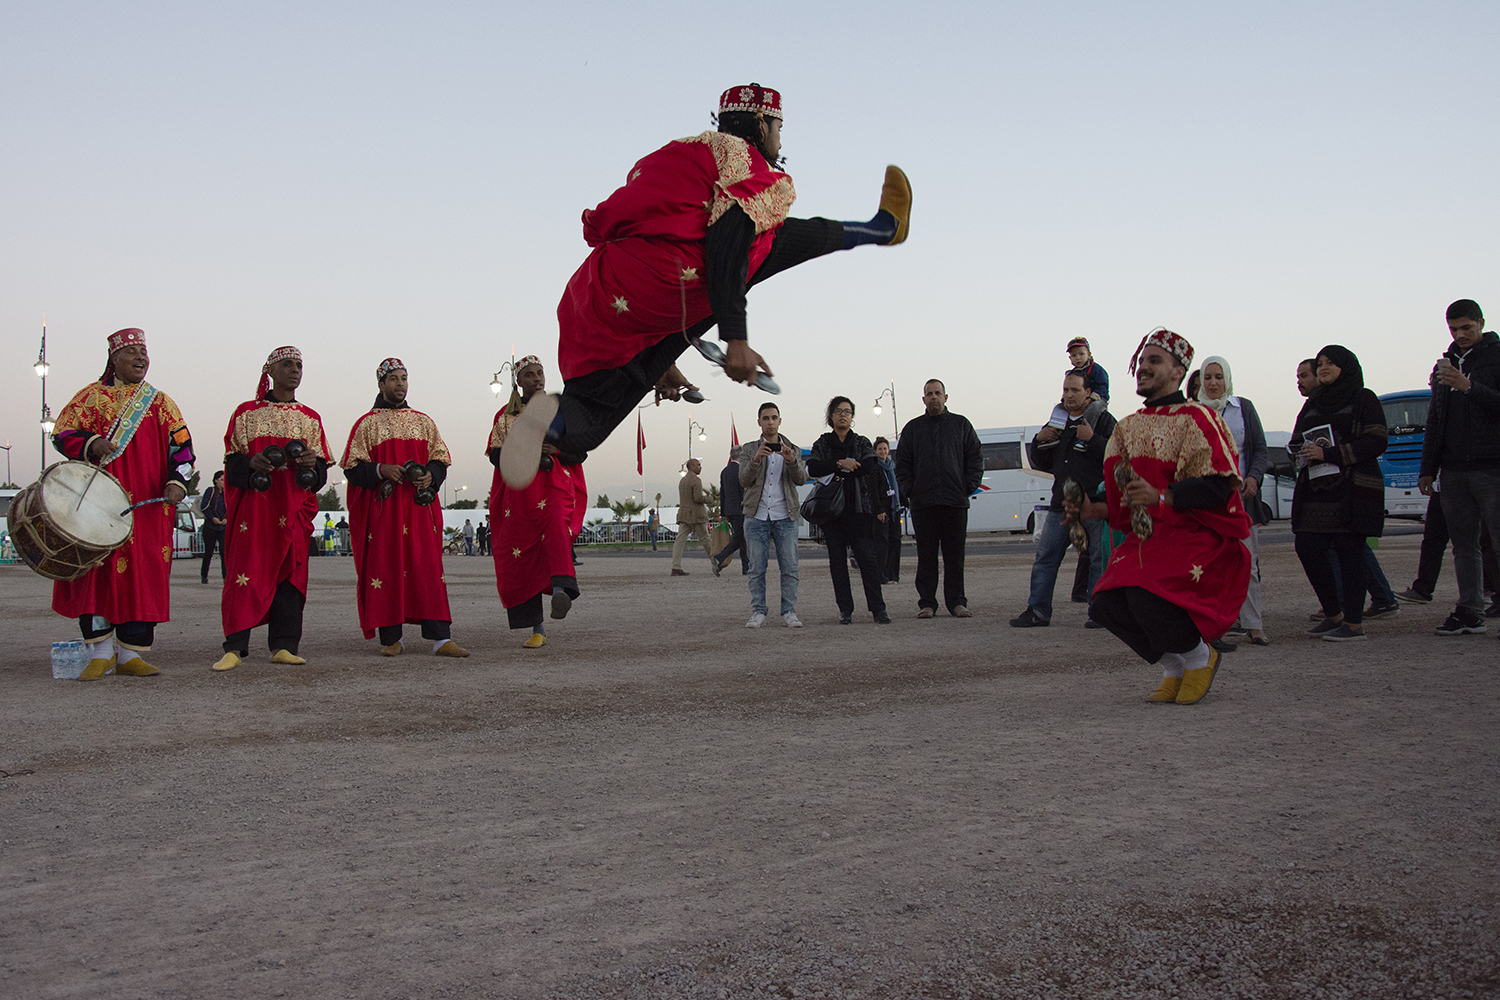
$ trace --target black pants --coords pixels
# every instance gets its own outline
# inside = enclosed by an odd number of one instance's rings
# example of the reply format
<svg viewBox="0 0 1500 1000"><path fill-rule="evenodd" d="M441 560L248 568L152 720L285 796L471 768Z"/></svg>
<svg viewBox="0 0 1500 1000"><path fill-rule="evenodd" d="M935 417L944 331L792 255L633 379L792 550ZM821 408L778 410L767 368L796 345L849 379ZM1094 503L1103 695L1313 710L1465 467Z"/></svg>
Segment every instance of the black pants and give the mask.
<svg viewBox="0 0 1500 1000"><path fill-rule="evenodd" d="M421 634L423 639L435 641L442 640L447 640L451 638L451 622L439 620L421 620ZM379 642L383 646L389 646L401 640L403 633L403 624L398 623L390 626L379 626L378 631Z"/></svg>
<svg viewBox="0 0 1500 1000"><path fill-rule="evenodd" d="M937 609L936 595L939 549L942 556L945 605L951 613L956 607L967 604L964 592L964 564L968 508L934 506L911 509L918 560L915 584L919 599L918 608Z"/></svg>
<svg viewBox="0 0 1500 1000"><path fill-rule="evenodd" d="M79 617L80 630L85 641L106 637L113 632L121 642L133 647L149 647L153 644L155 623L137 621L117 623L111 623L101 619L104 624L103 628L96 628L95 615L84 615Z"/></svg>
<svg viewBox="0 0 1500 1000"><path fill-rule="evenodd" d="M1091 553L1086 550L1078 553L1074 578L1071 594L1072 601L1076 603L1085 603L1089 600L1088 585L1091 566Z"/></svg>
<svg viewBox="0 0 1500 1000"><path fill-rule="evenodd" d="M551 579L551 587L546 591L537 594L521 604L507 609L508 623L510 629L533 628L543 622L543 600L554 592L552 588L561 588L572 599L576 599L581 595L574 576L553 575Z"/></svg>
<svg viewBox="0 0 1500 1000"><path fill-rule="evenodd" d="M894 583L898 581L900 565L902 529L901 512L893 510L887 513L886 522L875 521L874 535L880 557L885 582Z"/></svg>
<svg viewBox="0 0 1500 1000"><path fill-rule="evenodd" d="M623 367L596 371L566 381L558 406L565 428L562 438L555 442L561 452L586 453L598 447L621 422L625 421L688 346L688 339L704 336L716 323L712 315L681 332L667 333L663 339L639 352ZM770 253L746 284L749 288L790 267L843 248L843 228L840 222L821 218L788 219L777 231Z"/></svg>
<svg viewBox="0 0 1500 1000"><path fill-rule="evenodd" d="M290 580L283 580L278 584L269 609L267 621L268 635L268 647L273 653L283 648L293 655L297 653L302 631L305 596ZM234 652L243 657L248 656L250 629L245 629L226 637L222 647L225 652Z"/></svg>
<svg viewBox="0 0 1500 1000"><path fill-rule="evenodd" d="M858 565L868 610L877 616L885 612L886 608L881 589L882 570L872 528L874 516L845 510L843 516L822 526L830 563L830 573L839 612L843 616L851 615L854 607L847 558L851 549Z"/></svg>
<svg viewBox="0 0 1500 1000"><path fill-rule="evenodd" d="M722 550L714 556L715 560L722 563L734 552L739 553L743 573L748 574L747 548L744 527L744 515L725 515L725 519L730 523L732 530L732 536L730 540Z"/></svg>
<svg viewBox="0 0 1500 1000"><path fill-rule="evenodd" d="M1348 533L1299 532L1295 536L1295 549L1326 616L1333 617L1342 611L1345 623L1352 626L1362 624L1363 605L1367 584L1362 548L1368 546L1365 536ZM1337 553L1340 580L1336 582L1329 552Z"/></svg>
<svg viewBox="0 0 1500 1000"><path fill-rule="evenodd" d="M1204 640L1188 612L1163 598L1142 588L1132 586L1094 592L1089 615L1119 638L1148 663L1157 663L1164 653L1184 654L1195 649Z"/></svg>
<svg viewBox="0 0 1500 1000"><path fill-rule="evenodd" d="M1410 588L1429 599L1433 595L1450 538L1447 522L1442 509L1440 494L1432 494L1427 509L1417 575ZM1483 566L1483 585L1485 590L1495 592L1500 584L1500 571L1488 531L1480 532Z"/></svg>
<svg viewBox="0 0 1500 1000"><path fill-rule="evenodd" d="M204 549L202 558L201 577L203 583L207 583L212 556L217 546L220 554L221 578L225 576L227 571L224 564L224 532L220 530L213 530L203 529L202 536Z"/></svg>

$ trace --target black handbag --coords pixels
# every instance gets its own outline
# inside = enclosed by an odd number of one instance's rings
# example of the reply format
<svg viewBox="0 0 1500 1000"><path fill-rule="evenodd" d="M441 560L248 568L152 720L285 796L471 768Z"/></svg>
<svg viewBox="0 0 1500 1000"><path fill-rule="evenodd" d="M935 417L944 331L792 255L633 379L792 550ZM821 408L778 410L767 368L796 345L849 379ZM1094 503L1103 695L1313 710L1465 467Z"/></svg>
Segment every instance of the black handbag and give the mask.
<svg viewBox="0 0 1500 1000"><path fill-rule="evenodd" d="M802 504L800 509L802 517L811 524L824 525L840 518L845 509L845 493L843 481L838 478L827 483L818 485Z"/></svg>

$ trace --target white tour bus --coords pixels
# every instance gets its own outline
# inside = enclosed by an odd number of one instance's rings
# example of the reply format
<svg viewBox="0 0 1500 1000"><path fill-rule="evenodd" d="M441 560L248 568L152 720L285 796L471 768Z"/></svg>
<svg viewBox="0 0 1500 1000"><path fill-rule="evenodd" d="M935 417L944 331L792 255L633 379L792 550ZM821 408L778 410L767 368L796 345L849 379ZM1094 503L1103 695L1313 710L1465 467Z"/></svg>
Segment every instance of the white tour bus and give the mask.
<svg viewBox="0 0 1500 1000"><path fill-rule="evenodd" d="M1034 533L1038 519L1044 518L1050 501L1053 475L1033 469L1025 446L1040 429L1041 425L978 429L984 465L983 479L979 488L971 497L968 524L968 532L992 532L1001 531Z"/></svg>

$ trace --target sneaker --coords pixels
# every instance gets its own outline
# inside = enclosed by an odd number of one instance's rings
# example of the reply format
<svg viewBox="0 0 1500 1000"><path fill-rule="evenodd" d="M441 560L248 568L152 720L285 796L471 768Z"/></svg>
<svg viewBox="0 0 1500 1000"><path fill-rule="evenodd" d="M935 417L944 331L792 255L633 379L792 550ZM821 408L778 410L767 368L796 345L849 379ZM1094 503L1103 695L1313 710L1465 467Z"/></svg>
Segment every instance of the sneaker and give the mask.
<svg viewBox="0 0 1500 1000"><path fill-rule="evenodd" d="M1029 605L1022 614L1009 621L1010 626L1018 628L1045 627L1050 626L1050 620L1042 618L1036 614Z"/></svg>
<svg viewBox="0 0 1500 1000"><path fill-rule="evenodd" d="M874 615L874 622L878 625L889 624L893 621L887 612L883 611Z"/></svg>
<svg viewBox="0 0 1500 1000"><path fill-rule="evenodd" d="M1386 605L1376 605L1373 603L1363 612L1363 620L1369 620L1383 618L1395 615L1400 611L1400 603L1393 603Z"/></svg>
<svg viewBox="0 0 1500 1000"><path fill-rule="evenodd" d="M1486 632L1487 627L1483 619L1464 608L1458 608L1446 619L1443 624L1434 629L1435 634L1442 636L1452 636L1466 634L1482 634Z"/></svg>
<svg viewBox="0 0 1500 1000"><path fill-rule="evenodd" d="M765 621L767 616L763 613L755 612L750 617L746 624L747 628L757 629L761 627Z"/></svg>
<svg viewBox="0 0 1500 1000"><path fill-rule="evenodd" d="M782 617L787 628L799 628L803 627L803 623L798 618L794 612L787 612Z"/></svg>
<svg viewBox="0 0 1500 1000"><path fill-rule="evenodd" d="M848 625L852 623L852 614L841 614L839 618L839 625Z"/></svg>
<svg viewBox="0 0 1500 1000"><path fill-rule="evenodd" d="M1225 635L1226 638L1243 638L1249 636L1249 630L1236 622L1233 626L1226 630Z"/></svg>
<svg viewBox="0 0 1500 1000"><path fill-rule="evenodd" d="M1325 617L1319 624L1308 630L1307 634L1314 637L1318 637L1334 631L1342 626L1342 622L1335 622L1330 618Z"/></svg>
<svg viewBox="0 0 1500 1000"><path fill-rule="evenodd" d="M1323 641L1338 642L1367 639L1367 634L1361 630L1357 631L1346 625L1341 625L1337 628L1321 635Z"/></svg>
<svg viewBox="0 0 1500 1000"><path fill-rule="evenodd" d="M1102 629L1107 628L1102 623L1090 618L1085 623L1085 629Z"/></svg>
<svg viewBox="0 0 1500 1000"><path fill-rule="evenodd" d="M1409 603L1420 604L1427 604L1432 602L1433 598L1431 594L1423 594L1413 588L1409 588L1402 592L1395 594L1398 600Z"/></svg>

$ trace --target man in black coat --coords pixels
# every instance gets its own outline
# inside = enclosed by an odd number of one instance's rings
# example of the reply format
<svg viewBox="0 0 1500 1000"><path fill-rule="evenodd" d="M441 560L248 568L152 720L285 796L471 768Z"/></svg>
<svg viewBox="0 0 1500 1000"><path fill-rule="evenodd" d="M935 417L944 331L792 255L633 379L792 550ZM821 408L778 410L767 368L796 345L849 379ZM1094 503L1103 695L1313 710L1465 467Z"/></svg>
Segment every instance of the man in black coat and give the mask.
<svg viewBox="0 0 1500 1000"><path fill-rule="evenodd" d="M980 486L984 469L979 439L969 420L947 410L945 385L935 378L924 385L924 414L906 423L898 440L896 471L899 493L910 509L918 559L915 583L919 598L919 618L934 618L937 608L938 554L942 555L945 606L954 617L971 618L965 595L963 574L969 498Z"/></svg>
<svg viewBox="0 0 1500 1000"><path fill-rule="evenodd" d="M226 505L223 490L224 472L214 473L213 485L203 492L199 502L199 508L204 517L202 525L203 554L201 570L201 583L207 584L211 560L216 547L220 554L221 577L225 576L223 560L225 528L227 524Z"/></svg>
<svg viewBox="0 0 1500 1000"><path fill-rule="evenodd" d="M1454 549L1454 563L1459 589L1459 602L1452 615L1434 631L1439 635L1477 634L1486 632L1480 531L1487 527L1493 545L1500 551L1500 340L1494 332L1484 332L1484 315L1475 301L1464 299L1450 304L1445 315L1453 342L1440 362L1425 432L1418 488L1430 497L1436 478L1441 475L1440 500Z"/></svg>
<svg viewBox="0 0 1500 1000"><path fill-rule="evenodd" d="M721 472L720 483L720 515L731 524L732 536L728 544L714 557L712 566L715 576L719 574L734 552L739 551L743 575L748 575L749 569L746 557L746 543L743 512L743 489L740 484L738 454L736 450L732 450L728 463Z"/></svg>

